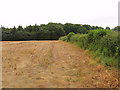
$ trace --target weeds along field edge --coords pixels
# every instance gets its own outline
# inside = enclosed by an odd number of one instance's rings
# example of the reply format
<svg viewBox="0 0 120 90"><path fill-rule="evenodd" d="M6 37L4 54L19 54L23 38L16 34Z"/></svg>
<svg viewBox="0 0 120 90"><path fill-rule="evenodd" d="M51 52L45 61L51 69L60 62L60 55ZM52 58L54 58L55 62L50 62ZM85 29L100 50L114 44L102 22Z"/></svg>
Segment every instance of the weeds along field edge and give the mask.
<svg viewBox="0 0 120 90"><path fill-rule="evenodd" d="M119 41L120 39L119 34L120 36L120 32L116 32L111 30L98 29L96 30L91 30L87 33L89 34L76 34L72 32L71 32L67 35L59 38L59 40L63 40L64 41L73 43L79 47L84 49L89 50L95 60L97 59L99 63L103 64L108 67L111 67L120 68L120 63L119 63L120 58L119 54L120 56L120 41ZM99 57L99 61L98 59Z"/></svg>

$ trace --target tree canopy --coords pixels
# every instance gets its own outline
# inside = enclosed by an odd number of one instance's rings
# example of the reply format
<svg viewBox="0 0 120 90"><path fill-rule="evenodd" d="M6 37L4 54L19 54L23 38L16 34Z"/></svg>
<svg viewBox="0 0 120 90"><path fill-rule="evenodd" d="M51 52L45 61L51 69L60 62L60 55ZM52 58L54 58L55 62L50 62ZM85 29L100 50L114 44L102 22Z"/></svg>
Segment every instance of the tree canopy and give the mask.
<svg viewBox="0 0 120 90"><path fill-rule="evenodd" d="M102 29L103 29L102 27L94 26L87 25L85 24L86 25L77 24L67 23L63 24L59 23L53 23L51 22L47 24L36 25L38 24L32 25L31 25L24 27L20 26L16 27L15 26L12 28L6 28L2 26L1 28L2 30L2 38L3 42L5 40L10 40L8 41L14 40L12 41L17 40L56 40L60 38L58 37L64 36L70 33L71 32L83 34L85 34L89 32L89 30ZM113 30L116 30L117 26L116 28ZM106 29L108 29L107 27Z"/></svg>

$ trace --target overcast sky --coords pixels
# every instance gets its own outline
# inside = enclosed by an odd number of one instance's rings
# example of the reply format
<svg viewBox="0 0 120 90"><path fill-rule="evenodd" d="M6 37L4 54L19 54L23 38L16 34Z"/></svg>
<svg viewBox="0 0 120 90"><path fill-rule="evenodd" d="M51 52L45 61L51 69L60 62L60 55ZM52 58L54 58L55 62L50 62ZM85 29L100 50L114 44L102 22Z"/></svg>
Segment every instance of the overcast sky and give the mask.
<svg viewBox="0 0 120 90"><path fill-rule="evenodd" d="M32 24L32 25L37 24L46 24L50 22L54 22L63 23L63 24L69 22L69 23L84 24L95 25L104 27L108 26L112 28L118 25L118 1L120 0L0 0L0 12L1 10L0 17L0 25L2 25L6 27L11 27L20 25L24 26Z"/></svg>

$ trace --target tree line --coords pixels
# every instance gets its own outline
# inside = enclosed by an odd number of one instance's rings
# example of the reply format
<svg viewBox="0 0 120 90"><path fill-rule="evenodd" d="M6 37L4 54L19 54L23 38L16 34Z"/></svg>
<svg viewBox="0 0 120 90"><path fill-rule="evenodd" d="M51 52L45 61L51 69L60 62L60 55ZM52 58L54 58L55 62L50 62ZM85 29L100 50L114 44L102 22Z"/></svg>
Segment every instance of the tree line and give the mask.
<svg viewBox="0 0 120 90"><path fill-rule="evenodd" d="M36 25L38 24L32 25L31 25L24 27L20 26L16 27L15 26L12 28L6 28L2 26L1 25L2 35L2 40L5 41L13 41L17 40L15 41L26 40L57 40L60 38L58 37L64 36L71 32L73 32L77 34L77 33L84 34L88 33L89 30L101 29L105 29L103 27L93 26L88 25L84 24L86 25L76 24L68 23L64 24L58 23L53 23L51 22L47 24ZM111 29L108 27L106 27L106 29ZM115 31L117 28L116 26Z"/></svg>

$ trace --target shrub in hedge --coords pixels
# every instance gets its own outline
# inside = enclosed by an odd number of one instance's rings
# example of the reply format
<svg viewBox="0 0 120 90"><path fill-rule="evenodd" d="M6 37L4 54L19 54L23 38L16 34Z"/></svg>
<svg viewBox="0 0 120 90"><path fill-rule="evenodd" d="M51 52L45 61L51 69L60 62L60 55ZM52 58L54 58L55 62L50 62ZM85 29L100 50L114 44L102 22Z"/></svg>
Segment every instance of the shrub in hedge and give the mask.
<svg viewBox="0 0 120 90"><path fill-rule="evenodd" d="M108 33L109 31L110 33L110 30L98 29L96 30L90 30L88 33L88 39L89 43L94 42L97 40L98 40Z"/></svg>
<svg viewBox="0 0 120 90"><path fill-rule="evenodd" d="M67 36L63 36L58 39L60 40L65 41L69 41L68 40Z"/></svg>
<svg viewBox="0 0 120 90"><path fill-rule="evenodd" d="M100 30L92 30L88 32L90 33L86 34L75 34L71 33L69 34L65 37L64 37L66 41L70 41L70 42L74 43L80 47L86 49L88 49L93 52L94 56L100 57L101 62L100 60L100 62L107 66L110 66L117 67L117 65L120 69L120 64L118 65L118 62L120 62L120 37L119 38L120 32L116 32L108 30L98 29ZM69 36L69 40L68 38Z"/></svg>
<svg viewBox="0 0 120 90"><path fill-rule="evenodd" d="M99 46L100 47L102 52L103 52L105 56L114 57L118 57L118 54L119 50L118 52L119 48L118 37L118 33L116 32L109 32L107 35L100 39Z"/></svg>

